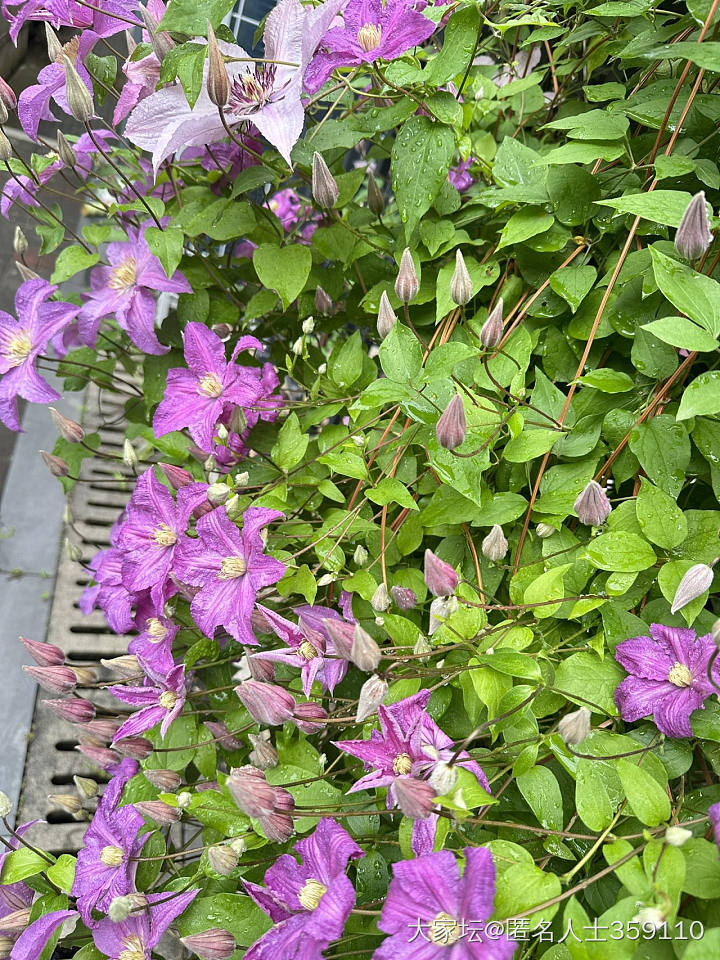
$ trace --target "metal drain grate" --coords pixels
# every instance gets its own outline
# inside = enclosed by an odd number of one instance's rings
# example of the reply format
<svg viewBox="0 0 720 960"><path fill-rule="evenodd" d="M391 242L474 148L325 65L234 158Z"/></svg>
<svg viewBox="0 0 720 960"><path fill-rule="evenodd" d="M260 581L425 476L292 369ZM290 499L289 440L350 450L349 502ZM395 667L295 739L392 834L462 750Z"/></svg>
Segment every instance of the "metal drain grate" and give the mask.
<svg viewBox="0 0 720 960"><path fill-rule="evenodd" d="M41 701L55 696L39 689L27 753L23 784L19 807L19 823L36 818L47 822L34 826L33 842L54 853L75 852L81 844L86 825L47 800L50 794L74 793L73 774L104 780L90 761L76 750L78 727L56 717ZM61 648L72 661L78 663L97 663L100 658L111 658L126 653L128 637L112 633L100 611L84 617L77 603L87 580L80 565L70 560L66 551L61 551L48 631L47 640ZM93 457L85 461L80 476L83 481L76 484L69 499L74 526L64 532L81 548L84 562L88 562L98 550L109 546L110 530L130 496L133 485L123 482L122 475L130 476L130 471L120 460L112 462ZM88 391L83 425L88 433L97 431L101 438L101 450L120 453L124 436L122 402L92 386ZM118 702L106 691L92 691L91 698L98 707L116 708ZM111 680L109 672L103 670L99 680Z"/></svg>

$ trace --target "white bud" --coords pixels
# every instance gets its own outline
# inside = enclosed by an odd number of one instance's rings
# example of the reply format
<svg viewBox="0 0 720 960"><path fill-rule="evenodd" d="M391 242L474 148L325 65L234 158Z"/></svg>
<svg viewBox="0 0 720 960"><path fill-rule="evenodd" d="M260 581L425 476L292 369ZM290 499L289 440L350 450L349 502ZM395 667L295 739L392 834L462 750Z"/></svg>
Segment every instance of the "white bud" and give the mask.
<svg viewBox="0 0 720 960"><path fill-rule="evenodd" d="M218 482L209 486L207 490L207 498L210 503L215 506L219 506L227 503L231 495L231 491L227 484Z"/></svg>
<svg viewBox="0 0 720 960"><path fill-rule="evenodd" d="M439 761L434 767L429 778L430 783L437 795L444 795L450 792L454 787L457 781L458 773L456 768L443 761Z"/></svg>
<svg viewBox="0 0 720 960"><path fill-rule="evenodd" d="M359 696L356 718L356 722L361 722L377 712L377 708L384 700L389 688L386 681L375 675L373 675L364 683Z"/></svg>
<svg viewBox="0 0 720 960"><path fill-rule="evenodd" d="M537 523L536 532L539 537L543 539L548 538L552 536L556 533L556 528L551 525L546 523L541 522Z"/></svg>
<svg viewBox="0 0 720 960"><path fill-rule="evenodd" d="M389 299L384 289L381 294L378 311L377 324L378 334L382 340L389 334L392 328L397 321L397 317L391 306Z"/></svg>
<svg viewBox="0 0 720 960"><path fill-rule="evenodd" d="M313 332L315 326L313 317L308 317L303 321L302 326L302 333L307 335Z"/></svg>
<svg viewBox="0 0 720 960"><path fill-rule="evenodd" d="M633 918L633 921L641 925L658 929L662 928L666 921L666 916L658 907L642 907Z"/></svg>
<svg viewBox="0 0 720 960"><path fill-rule="evenodd" d="M587 737L590 731L591 712L587 707L582 707L577 710L567 714L561 718L558 724L558 732L565 743L571 746L575 746Z"/></svg>
<svg viewBox="0 0 720 960"><path fill-rule="evenodd" d="M303 337L301 337L294 342L292 346L292 352L297 356L302 356L304 349Z"/></svg>
<svg viewBox="0 0 720 960"><path fill-rule="evenodd" d="M133 468L138 464L139 460L136 452L130 440L126 438L123 444L123 461L128 467Z"/></svg>
<svg viewBox="0 0 720 960"><path fill-rule="evenodd" d="M688 829L675 825L667 828L665 834L665 842L669 845L675 847L679 847L692 837L692 831Z"/></svg>
<svg viewBox="0 0 720 960"><path fill-rule="evenodd" d="M391 604L389 592L383 581L381 582L374 592L370 602L373 609L377 612L383 612L388 610Z"/></svg>
<svg viewBox="0 0 720 960"><path fill-rule="evenodd" d="M456 252L456 264L450 284L450 295L453 302L460 306L466 305L471 299L473 295L473 283L463 257L462 252L458 249Z"/></svg>
<svg viewBox="0 0 720 960"><path fill-rule="evenodd" d="M699 597L708 590L713 581L713 568L707 564L701 563L693 566L685 573L676 590L671 607L671 613L675 613Z"/></svg>
<svg viewBox="0 0 720 960"><path fill-rule="evenodd" d="M431 635L451 616L459 609L459 602L456 596L451 596L447 597L437 597L433 599L430 608L429 634Z"/></svg>
<svg viewBox="0 0 720 960"><path fill-rule="evenodd" d="M364 566L367 562L369 558L369 554L367 550L363 545L359 544L356 548L354 552L353 558L355 563L360 566Z"/></svg>
<svg viewBox="0 0 720 960"><path fill-rule="evenodd" d="M190 805L192 801L192 794L187 791L183 791L178 794L176 799L177 805L179 809L187 809Z"/></svg>
<svg viewBox="0 0 720 960"><path fill-rule="evenodd" d="M327 369L327 363L323 363L318 366L318 371L317 371L319 375L323 375L326 373Z"/></svg>
<svg viewBox="0 0 720 960"><path fill-rule="evenodd" d="M499 562L506 555L508 548L508 542L500 525L495 524L488 535L483 540L481 546L482 553L485 557L493 562Z"/></svg>
<svg viewBox="0 0 720 960"><path fill-rule="evenodd" d="M12 803L9 798L4 792L0 791L0 818L4 818L9 815L12 809Z"/></svg>

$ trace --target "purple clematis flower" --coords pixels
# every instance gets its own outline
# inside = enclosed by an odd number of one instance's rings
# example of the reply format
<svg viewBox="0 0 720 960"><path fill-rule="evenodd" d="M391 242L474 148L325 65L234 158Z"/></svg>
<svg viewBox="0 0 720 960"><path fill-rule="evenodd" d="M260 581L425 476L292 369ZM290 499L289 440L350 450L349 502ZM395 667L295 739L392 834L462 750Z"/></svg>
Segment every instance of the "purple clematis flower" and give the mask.
<svg viewBox="0 0 720 960"><path fill-rule="evenodd" d="M284 663L301 670L304 694L309 697L314 680L319 680L323 689L332 693L336 685L343 679L347 672L348 662L338 657L325 628L317 629L303 616L301 607L294 611L298 616L298 625L294 624L268 608L258 604L259 609L271 628L291 649L264 651L253 655L253 660L261 660ZM336 612L328 608L317 607L309 609L317 612L317 619L337 617Z"/></svg>
<svg viewBox="0 0 720 960"><path fill-rule="evenodd" d="M38 129L41 121L58 121L49 106L53 101L66 115L71 116L66 96L66 81L65 68L60 55L56 60L39 71L38 78L39 82L26 88L21 94L18 101L18 117L25 132L34 140L38 140ZM96 34L86 29L82 34L75 36L62 47L62 54L70 59L75 66L80 77L87 88L92 94L92 81L84 63L85 58L99 38Z"/></svg>
<svg viewBox="0 0 720 960"><path fill-rule="evenodd" d="M237 45L220 42L220 48L229 60L226 65L231 88L229 101L223 109L225 121L231 129L250 122L275 147L290 165L292 149L302 133L304 112L301 101L303 75L310 59L330 24L347 0L327 0L315 7L303 5L299 0L282 0L267 16L264 32L265 56L269 62L250 64L248 54ZM128 138L142 148L152 152L155 173L166 158L185 147L210 145L225 140L227 134L216 106L211 102L204 84L195 106L190 109L181 84L163 88L141 102L129 117L126 129Z"/></svg>
<svg viewBox="0 0 720 960"><path fill-rule="evenodd" d="M142 668L147 668L162 675L168 673L174 665L172 654L172 644L180 627L171 620L158 614L153 602L145 602L138 605L135 617L135 623L140 633L129 642L129 652L137 656Z"/></svg>
<svg viewBox="0 0 720 960"><path fill-rule="evenodd" d="M355 902L355 891L345 872L349 861L363 857L364 853L347 832L332 819L321 819L312 835L297 842L294 849L302 856L302 864L289 854L283 854L265 874L265 887L246 881L244 885L249 895L273 920L273 927L246 951L245 960L277 960L280 956L300 960L322 960L323 952L331 942L341 937L346 921Z"/></svg>
<svg viewBox="0 0 720 960"><path fill-rule="evenodd" d="M448 181L461 193L469 189L475 181L469 171L471 166L476 161L472 156L454 166L450 167L448 175Z"/></svg>
<svg viewBox="0 0 720 960"><path fill-rule="evenodd" d="M96 553L89 565L93 573L94 584L85 587L79 602L79 607L83 614L88 615L96 608L101 609L113 631L119 634L127 632L133 627L132 607L140 598L128 590L124 582L122 569L123 556L117 545L117 540L121 526L122 516L114 525L110 535L111 548Z"/></svg>
<svg viewBox="0 0 720 960"><path fill-rule="evenodd" d="M312 60L305 74L305 89L314 94L326 81L334 69L340 67L374 63L378 60L393 60L409 49L427 40L436 29L436 25L422 14L414 10L407 0L386 0L384 7L381 0L350 0L343 13L344 26L331 28L322 39L321 50Z"/></svg>
<svg viewBox="0 0 720 960"><path fill-rule="evenodd" d="M461 878L454 853L446 850L393 864L393 877L378 925L380 929L390 935L373 954L373 960L510 960L518 944L503 934L491 936L483 926L492 914L496 887L496 871L489 849L479 848L464 848L465 868Z"/></svg>
<svg viewBox="0 0 720 960"><path fill-rule="evenodd" d="M195 508L207 499L206 484L193 482L181 488L177 494L177 503L168 489L155 476L154 469L151 467L139 477L131 499L126 508L126 519L118 531L117 544L122 553L122 570L123 584L133 593L149 589L152 600L158 610L162 608L173 586L169 577L178 540L186 533L190 515Z"/></svg>
<svg viewBox="0 0 720 960"><path fill-rule="evenodd" d="M227 438L221 440L218 429L214 434L212 452L219 469L225 472L247 456L249 451L246 442L249 434L259 421L274 422L284 402L282 397L275 392L280 382L274 365L268 362L263 364L262 368L242 368L242 381L246 389L254 392L252 405L241 408L227 406L218 422L228 431Z"/></svg>
<svg viewBox="0 0 720 960"><path fill-rule="evenodd" d="M708 812L709 819L713 829L714 838L720 852L720 802L714 804L709 807Z"/></svg>
<svg viewBox="0 0 720 960"><path fill-rule="evenodd" d="M437 725L428 714L426 708L431 695L430 690L422 690L417 694L389 706L380 705L378 709L381 731L373 730L369 740L339 741L335 743L340 749L362 760L366 768L373 771L358 780L348 792L387 787L387 808L401 805L394 786L399 779L414 778L433 781L434 772L441 769L455 754L455 744ZM433 813L428 818L416 819L413 828L413 848L416 853L422 853L432 849L437 815ZM459 754L457 765L471 772L485 791L490 794L489 783L481 767L464 751Z"/></svg>
<svg viewBox="0 0 720 960"><path fill-rule="evenodd" d="M167 353L170 348L160 343L155 332L156 305L153 291L189 293L193 290L181 273L177 270L169 280L158 259L152 255L145 238L147 223L139 229L128 228L129 242L115 242L108 245L106 255L110 263L110 267L96 267L90 275L91 291L87 296L78 318L81 340L92 348L95 344L101 319L112 316L129 335L134 344L143 352L156 355Z"/></svg>
<svg viewBox="0 0 720 960"><path fill-rule="evenodd" d="M218 336L201 323L192 321L186 327L184 337L184 354L189 369L173 368L168 371L166 392L154 415L153 426L156 436L161 437L170 432L187 427L195 443L205 452L210 452L213 445L213 429L225 412L235 407L249 407L258 397L261 383L256 372L234 363L239 351L263 348L258 340L250 336L241 337L234 348L230 362L226 361L224 345Z"/></svg>
<svg viewBox="0 0 720 960"><path fill-rule="evenodd" d="M690 718L693 711L702 708L706 699L716 691L707 676L708 663L715 647L711 634L698 638L694 630L651 624L649 637L637 637L618 643L614 656L630 674L615 690L615 701L624 720L628 722L651 716L660 731L669 737L689 737L693 735ZM716 684L720 684L720 662L716 660L712 673Z"/></svg>
<svg viewBox="0 0 720 960"><path fill-rule="evenodd" d="M114 110L113 125L117 126L140 101L154 92L160 78L160 62L154 52L150 52L146 57L135 61L131 59L136 44L128 32L129 55L122 67L126 79ZM149 14L159 23L166 12L166 4L161 0L147 0L145 7ZM146 29L142 33L142 40L147 43L151 41Z"/></svg>
<svg viewBox="0 0 720 960"><path fill-rule="evenodd" d="M5 401L0 408L4 423L12 429L17 429L16 397L20 396L34 403L46 403L61 399L60 395L39 375L35 367L35 361L47 348L50 341L77 316L79 308L72 304L61 302L47 302L58 288L39 277L23 282L16 292L15 301L16 318L0 310L0 375L0 400Z"/></svg>
<svg viewBox="0 0 720 960"><path fill-rule="evenodd" d="M79 3L72 0L3 0L2 5L3 16L10 24L10 35L15 43L22 26L29 21L47 21L56 29L63 27L74 27L94 32L97 37L108 37L124 30L133 25L139 25L139 21L132 11L137 8L137 0L103 0L102 5Z"/></svg>
<svg viewBox="0 0 720 960"><path fill-rule="evenodd" d="M281 512L261 507L251 507L245 512L242 532L230 521L222 507L202 516L197 522L197 539L183 538L176 554L176 571L182 581L200 588L191 603L191 612L196 623L207 636L212 637L219 626L223 626L238 642L253 645L257 643L250 621L258 590L281 579L285 571L285 565L265 553L261 530L271 522L284 516Z"/></svg>
<svg viewBox="0 0 720 960"><path fill-rule="evenodd" d="M170 725L181 713L186 700L187 688L184 664L172 666L165 676L146 667L147 680L146 685L139 687L131 687L121 684L110 687L110 692L118 699L124 702L142 708L130 716L120 727L114 735L113 742L129 737L134 737L151 729L159 723L162 737L164 738Z"/></svg>
<svg viewBox="0 0 720 960"><path fill-rule="evenodd" d="M95 924L92 931L95 945L105 956L122 960L151 960L152 952L172 922L182 914L199 892L196 888L183 893L161 892L146 895L147 908L131 914L126 920L116 923L107 918Z"/></svg>
<svg viewBox="0 0 720 960"><path fill-rule="evenodd" d="M138 771L137 761L126 758L110 769L113 777L107 786L84 838L84 845L78 854L76 872L72 891L77 900L78 909L86 924L91 925L91 912L95 907L104 912L116 896L125 895L133 890L138 856L147 838L147 834L139 835L139 831L144 825L144 817L131 805L119 806L124 786Z"/></svg>
<svg viewBox="0 0 720 960"><path fill-rule="evenodd" d="M51 912L40 916L23 931L13 947L10 954L11 960L37 960L53 934L67 921L74 920L73 927L77 921L78 913L74 910L65 909Z"/></svg>

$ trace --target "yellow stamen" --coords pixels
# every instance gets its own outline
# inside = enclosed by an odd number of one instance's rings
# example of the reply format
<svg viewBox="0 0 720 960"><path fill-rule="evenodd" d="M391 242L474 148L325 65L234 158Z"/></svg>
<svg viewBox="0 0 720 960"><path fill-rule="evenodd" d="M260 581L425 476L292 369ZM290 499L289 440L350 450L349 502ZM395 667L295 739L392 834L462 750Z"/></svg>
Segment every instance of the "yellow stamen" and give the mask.
<svg viewBox="0 0 720 960"><path fill-rule="evenodd" d="M146 956L145 946L139 937L135 935L131 935L121 941L124 948L118 955L118 960L145 960Z"/></svg>
<svg viewBox="0 0 720 960"><path fill-rule="evenodd" d="M11 336L3 352L5 359L13 366L17 366L24 362L32 351L32 340L29 333L25 330L21 330Z"/></svg>
<svg viewBox="0 0 720 960"><path fill-rule="evenodd" d="M357 40L364 52L368 53L378 48L380 45L382 37L382 30L380 25L369 23L361 27L357 35Z"/></svg>
<svg viewBox="0 0 720 960"><path fill-rule="evenodd" d="M298 899L301 905L307 910L311 911L316 909L327 890L326 886L317 880L309 878L298 893Z"/></svg>
<svg viewBox="0 0 720 960"><path fill-rule="evenodd" d="M406 753L400 753L394 758L393 765L393 770L396 775L406 775L410 773L412 768L412 758Z"/></svg>
<svg viewBox="0 0 720 960"><path fill-rule="evenodd" d="M217 398L221 396L223 392L223 386L220 380L216 374L208 372L198 382L197 392L201 395L213 398Z"/></svg>
<svg viewBox="0 0 720 960"><path fill-rule="evenodd" d="M135 257L127 257L118 264L112 271L107 285L112 289L121 291L130 289L136 282L137 264Z"/></svg>
<svg viewBox="0 0 720 960"><path fill-rule="evenodd" d="M146 630L149 636L150 643L160 643L167 635L168 631L159 619L153 617L148 620L146 626Z"/></svg>
<svg viewBox="0 0 720 960"><path fill-rule="evenodd" d="M434 918L429 925L427 937L429 941L436 945L445 946L451 946L461 938L462 934L462 928L457 919L446 913L440 912Z"/></svg>
<svg viewBox="0 0 720 960"><path fill-rule="evenodd" d="M221 564L221 570L219 575L219 579L226 580L235 579L239 578L245 574L247 570L247 565L243 556L232 556L223 558Z"/></svg>
<svg viewBox="0 0 720 960"><path fill-rule="evenodd" d="M104 865L114 867L120 866L123 861L124 856L124 852L121 848L112 845L108 845L101 850L99 859Z"/></svg>
<svg viewBox="0 0 720 960"><path fill-rule="evenodd" d="M688 666L677 661L668 673L668 681L680 688L691 687L693 680L693 676Z"/></svg>
<svg viewBox="0 0 720 960"><path fill-rule="evenodd" d="M298 652L301 657L306 660L309 661L315 658L319 655L317 650L308 640L303 640L298 647Z"/></svg>
<svg viewBox="0 0 720 960"><path fill-rule="evenodd" d="M161 706L169 712L175 707L178 697L175 692L168 690L161 694L158 701Z"/></svg>
<svg viewBox="0 0 720 960"><path fill-rule="evenodd" d="M152 537L155 543L162 547L166 547L175 545L177 541L177 536L173 530L166 524L163 523L153 530Z"/></svg>

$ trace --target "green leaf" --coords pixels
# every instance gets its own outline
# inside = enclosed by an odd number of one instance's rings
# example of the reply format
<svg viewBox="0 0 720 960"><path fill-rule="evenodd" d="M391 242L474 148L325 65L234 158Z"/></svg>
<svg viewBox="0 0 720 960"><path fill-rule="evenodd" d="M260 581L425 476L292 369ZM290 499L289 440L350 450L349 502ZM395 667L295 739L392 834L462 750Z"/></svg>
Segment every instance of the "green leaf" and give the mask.
<svg viewBox="0 0 720 960"><path fill-rule="evenodd" d="M503 228L497 247L498 250L516 243L520 243L539 234L546 232L552 225L555 217L538 208L525 207L511 216Z"/></svg>
<svg viewBox="0 0 720 960"><path fill-rule="evenodd" d="M597 276L597 270L591 266L570 266L558 270L550 276L549 282L550 288L567 302L573 313L577 310L583 300L592 288Z"/></svg>
<svg viewBox="0 0 720 960"><path fill-rule="evenodd" d="M548 601L556 600L561 601L565 594L564 579L565 575L572 565L568 564L562 564L548 570L532 580L525 590L523 599L526 604L543 604L543 606L533 607L531 611L537 619L543 619L556 615L562 603L548 603Z"/></svg>
<svg viewBox="0 0 720 960"><path fill-rule="evenodd" d="M641 571L653 566L656 560L655 553L648 542L636 534L624 531L617 531L603 534L591 541L586 548L586 555L597 568L610 571L629 572Z"/></svg>
<svg viewBox="0 0 720 960"><path fill-rule="evenodd" d="M298 243L280 248L274 244L262 244L254 251L253 262L258 278L266 288L274 290L280 295L285 311L304 288L312 265L312 254L308 247Z"/></svg>
<svg viewBox="0 0 720 960"><path fill-rule="evenodd" d="M195 898L176 922L181 936L188 936L205 931L214 927L226 930L235 938L238 947L246 948L257 941L272 925L270 918L246 895L227 893L213 893L212 896Z"/></svg>
<svg viewBox="0 0 720 960"><path fill-rule="evenodd" d="M335 384L343 389L351 386L361 376L365 354L363 346L361 333L357 330L352 336L345 340L340 339L328 362L328 374Z"/></svg>
<svg viewBox="0 0 720 960"><path fill-rule="evenodd" d="M443 49L429 62L422 75L423 81L439 87L456 76L464 73L473 55L480 25L479 11L474 5L459 10L453 14L445 27Z"/></svg>
<svg viewBox="0 0 720 960"><path fill-rule="evenodd" d="M600 711L613 716L618 715L614 700L614 691L626 674L613 659L607 658L601 660L596 654L588 652L579 652L562 661L557 669L554 685L558 691L571 699L576 698L581 705L595 705Z"/></svg>
<svg viewBox="0 0 720 960"><path fill-rule="evenodd" d="M650 247L655 280L665 297L682 313L697 323L714 336L720 335L720 284L711 278L697 272L686 265L670 258L654 247Z"/></svg>
<svg viewBox="0 0 720 960"><path fill-rule="evenodd" d="M714 899L720 896L720 862L717 845L699 837L690 839L684 844L682 849L686 859L687 869L683 890L692 896L704 899Z"/></svg>
<svg viewBox="0 0 720 960"><path fill-rule="evenodd" d="M664 491L655 486L643 477L636 501L637 518L644 535L652 542L665 549L671 550L687 538L687 520L674 499Z"/></svg>
<svg viewBox="0 0 720 960"><path fill-rule="evenodd" d="M548 452L563 435L560 431L543 428L525 430L516 437L509 441L503 452L504 459L513 463L522 463L527 462Z"/></svg>
<svg viewBox="0 0 720 960"><path fill-rule="evenodd" d="M650 193L631 194L616 198L596 201L598 205L611 207L619 213L639 216L646 220L676 228L678 227L691 198L691 194L678 190L657 190Z"/></svg>
<svg viewBox="0 0 720 960"><path fill-rule="evenodd" d="M649 826L656 826L668 819L671 811L670 801L665 791L655 778L648 773L640 766L623 758L615 760L615 767L621 781L622 786L633 813L641 822Z"/></svg>
<svg viewBox="0 0 720 960"><path fill-rule="evenodd" d="M563 830L563 809L562 794L557 779L550 769L544 766L535 766L516 778L517 787L533 812L539 824L546 829Z"/></svg>
<svg viewBox="0 0 720 960"><path fill-rule="evenodd" d="M667 316L644 325L642 329L646 330L664 342L680 348L692 351L705 352L714 351L720 347L720 342L712 335L692 321L684 317L674 316Z"/></svg>
<svg viewBox="0 0 720 960"><path fill-rule="evenodd" d="M3 863L0 884L12 884L42 872L50 865L48 860L26 847L22 847L7 854Z"/></svg>
<svg viewBox="0 0 720 960"><path fill-rule="evenodd" d="M631 432L629 442L630 449L635 455L650 479L669 494L676 497L682 488L686 469L690 460L690 443L686 428L669 415L664 414L653 418L650 422L637 425Z"/></svg>
<svg viewBox="0 0 720 960"><path fill-rule="evenodd" d="M396 321L388 335L383 341L379 349L380 362L385 375L391 380L400 383L412 384L422 369L422 350L416 337L408 328Z"/></svg>
<svg viewBox="0 0 720 960"><path fill-rule="evenodd" d="M579 382L605 393L613 394L626 392L633 389L634 383L631 377L626 373L603 367L593 371L579 378Z"/></svg>
<svg viewBox="0 0 720 960"><path fill-rule="evenodd" d="M151 253L158 258L167 276L172 277L183 255L184 237L183 231L178 227L169 226L164 229L152 226L147 228L145 235Z"/></svg>
<svg viewBox="0 0 720 960"><path fill-rule="evenodd" d="M600 832L608 827L612 821L613 813L613 807L609 797L604 778L596 761L584 759L579 759L577 764L575 798L578 814L589 829Z"/></svg>
<svg viewBox="0 0 720 960"><path fill-rule="evenodd" d="M302 430L297 414L293 412L288 416L279 433L277 441L272 449L271 454L274 463L286 473L301 462L306 452L310 439L308 433Z"/></svg>
<svg viewBox="0 0 720 960"><path fill-rule="evenodd" d="M77 245L64 248L57 257L51 279L51 283L56 284L62 283L71 277L91 267L99 261L99 255L95 253L89 253L83 248Z"/></svg>
<svg viewBox="0 0 720 960"><path fill-rule="evenodd" d="M231 10L234 4L234 0L170 0L166 12L161 21L160 28L167 31L183 33L193 36L207 36L207 22L209 19L214 28L218 27L227 13Z"/></svg>
<svg viewBox="0 0 720 960"><path fill-rule="evenodd" d="M684 392L677 415L677 420L685 420L695 416L717 414L720 410L720 370L711 370L703 373L690 383Z"/></svg>
<svg viewBox="0 0 720 960"><path fill-rule="evenodd" d="M428 117L415 115L406 120L397 136L392 148L391 161L392 182L400 217L405 226L405 235L409 239L419 221L430 208L447 178L455 147L455 139L451 127L431 121ZM417 175L422 169L422 176Z"/></svg>
<svg viewBox="0 0 720 960"><path fill-rule="evenodd" d="M404 485L398 479L387 477L381 480L375 487L365 493L367 498L378 505L385 505L392 502L399 503L402 507L414 510L418 510L418 506Z"/></svg>
<svg viewBox="0 0 720 960"><path fill-rule="evenodd" d="M58 859L56 863L46 869L47 878L64 892L69 894L72 889L77 861L75 857L68 854L62 854Z"/></svg>

